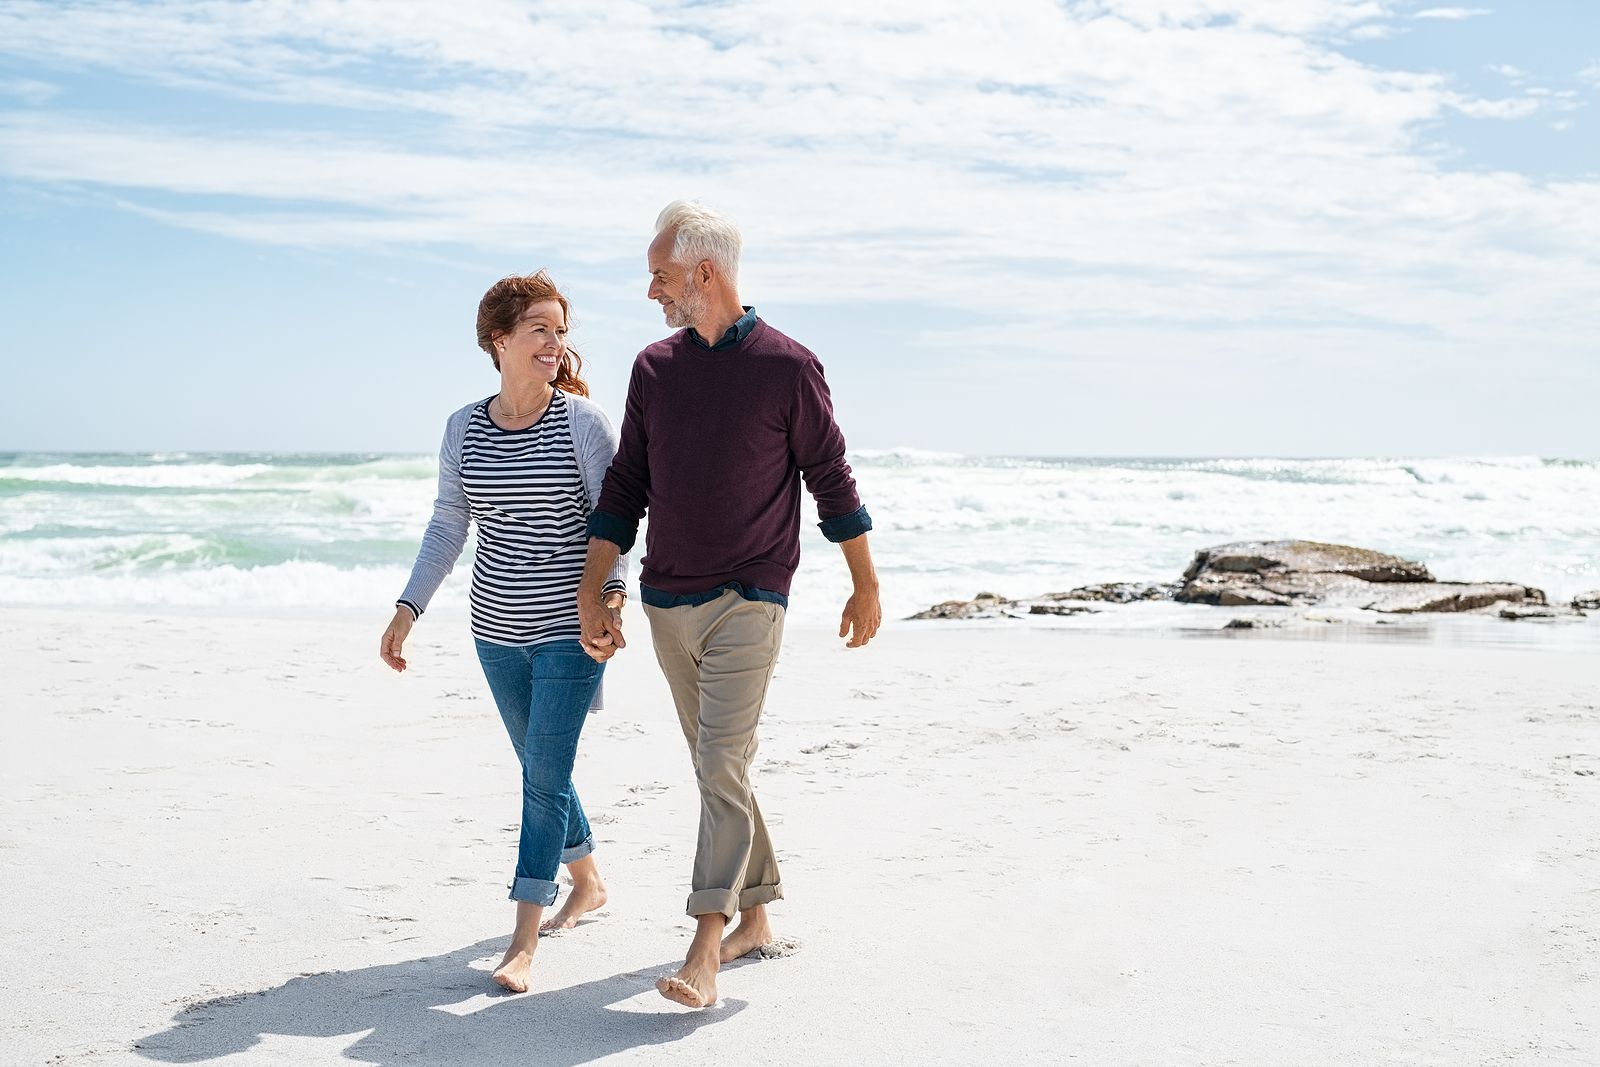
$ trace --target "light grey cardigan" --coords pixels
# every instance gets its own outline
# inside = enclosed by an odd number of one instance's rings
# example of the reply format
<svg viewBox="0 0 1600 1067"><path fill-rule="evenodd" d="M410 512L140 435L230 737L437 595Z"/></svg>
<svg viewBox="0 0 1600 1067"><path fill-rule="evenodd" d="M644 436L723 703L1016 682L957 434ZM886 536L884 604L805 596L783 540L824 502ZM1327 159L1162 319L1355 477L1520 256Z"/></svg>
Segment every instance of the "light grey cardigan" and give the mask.
<svg viewBox="0 0 1600 1067"><path fill-rule="evenodd" d="M407 584L396 604L409 607L419 618L460 557L468 537L471 514L460 473L462 447L472 412L483 400L463 406L449 417L439 454L438 490L432 515ZM566 392L566 408L580 474L591 513L597 505L603 479L618 446L618 436L601 408L590 399ZM622 555L612 569L605 588L626 588L628 560ZM591 709L601 709L603 690L597 692Z"/></svg>

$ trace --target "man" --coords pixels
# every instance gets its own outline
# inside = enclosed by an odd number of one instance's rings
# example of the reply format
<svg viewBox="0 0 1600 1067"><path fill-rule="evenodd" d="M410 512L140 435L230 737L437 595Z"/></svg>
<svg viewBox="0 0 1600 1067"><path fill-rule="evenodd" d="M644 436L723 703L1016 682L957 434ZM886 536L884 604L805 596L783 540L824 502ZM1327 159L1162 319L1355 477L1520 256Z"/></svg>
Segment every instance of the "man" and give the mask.
<svg viewBox="0 0 1600 1067"><path fill-rule="evenodd" d="M822 533L842 547L854 584L838 631L850 648L867 645L881 624L878 588L866 535L873 525L857 494L821 365L812 353L773 328L740 302L736 280L742 238L730 220L696 203L676 201L661 212L647 255L651 279L648 293L679 332L642 350L633 366L618 450L590 521L586 571L577 593L584 643L591 656L604 660L624 646L620 613L601 606L601 591L613 560L630 549L646 510L650 520L640 582L658 661L668 681L692 756L701 796L699 835L688 907L698 926L682 970L656 983L664 997L694 1008L715 1004L718 967L774 940L765 905L783 896L777 863L749 778L760 714L781 641L788 592L799 558L800 481L816 499Z"/></svg>

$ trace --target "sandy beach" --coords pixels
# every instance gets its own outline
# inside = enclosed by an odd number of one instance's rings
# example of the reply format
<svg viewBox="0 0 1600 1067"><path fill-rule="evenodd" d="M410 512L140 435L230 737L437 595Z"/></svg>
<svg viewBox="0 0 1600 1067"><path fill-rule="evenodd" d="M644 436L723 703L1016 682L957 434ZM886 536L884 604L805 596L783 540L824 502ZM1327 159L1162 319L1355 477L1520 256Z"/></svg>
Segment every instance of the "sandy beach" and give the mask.
<svg viewBox="0 0 1600 1067"><path fill-rule="evenodd" d="M892 624L869 650L848 652L821 630L791 629L765 718L756 782L783 862L787 898L773 912L790 952L727 969L716 1009L692 1013L661 1000L651 983L681 960L696 800L689 764L640 616L608 677L609 708L589 721L576 774L612 897L601 918L540 944L531 993L501 996L488 980L510 928L518 772L459 618L429 616L414 636L405 677L384 670L374 652L383 621L29 610L0 611L6 722L0 788L0 1063L15 1064L1081 1063L1086 1064L1595 1064L1600 1058L1600 661L1590 652L1262 639L1197 640L945 624Z"/></svg>

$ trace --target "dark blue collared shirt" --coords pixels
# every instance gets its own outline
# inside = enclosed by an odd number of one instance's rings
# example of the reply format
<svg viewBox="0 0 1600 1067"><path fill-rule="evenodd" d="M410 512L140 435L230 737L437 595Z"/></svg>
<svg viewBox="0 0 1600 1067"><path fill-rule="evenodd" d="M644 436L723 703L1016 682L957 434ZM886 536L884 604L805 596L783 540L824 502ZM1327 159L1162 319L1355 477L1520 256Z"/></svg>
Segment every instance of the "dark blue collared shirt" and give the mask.
<svg viewBox="0 0 1600 1067"><path fill-rule="evenodd" d="M742 342L756 325L757 317L754 307L744 306L744 315L728 328L715 344L708 344L693 327L688 328L688 336L698 344L713 351L718 351Z"/></svg>

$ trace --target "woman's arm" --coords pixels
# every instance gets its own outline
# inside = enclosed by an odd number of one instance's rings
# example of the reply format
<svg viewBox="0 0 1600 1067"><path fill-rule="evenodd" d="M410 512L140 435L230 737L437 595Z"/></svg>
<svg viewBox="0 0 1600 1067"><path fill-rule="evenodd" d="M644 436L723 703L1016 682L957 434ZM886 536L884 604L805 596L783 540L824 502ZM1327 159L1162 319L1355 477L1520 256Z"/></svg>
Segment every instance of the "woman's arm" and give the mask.
<svg viewBox="0 0 1600 1067"><path fill-rule="evenodd" d="M460 477L460 450L471 409L470 405L450 417L439 452L438 488L432 516L426 530L407 585L396 602L397 610L384 634L380 650L380 657L397 672L406 668L401 652L405 638L459 558L464 548L470 525L470 509Z"/></svg>

